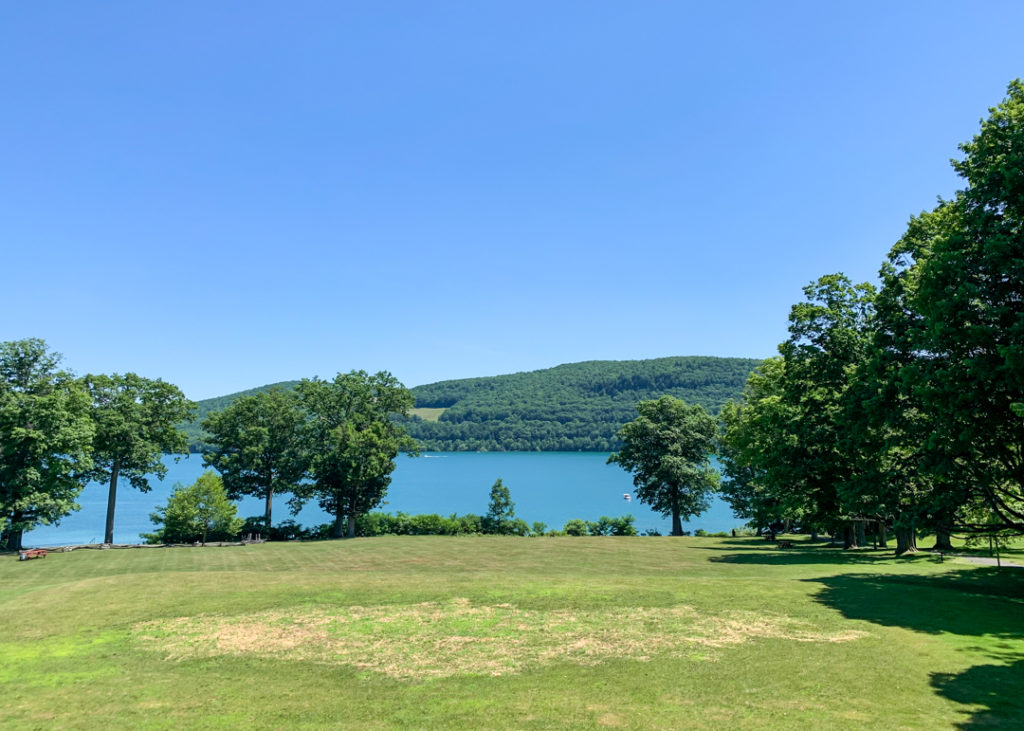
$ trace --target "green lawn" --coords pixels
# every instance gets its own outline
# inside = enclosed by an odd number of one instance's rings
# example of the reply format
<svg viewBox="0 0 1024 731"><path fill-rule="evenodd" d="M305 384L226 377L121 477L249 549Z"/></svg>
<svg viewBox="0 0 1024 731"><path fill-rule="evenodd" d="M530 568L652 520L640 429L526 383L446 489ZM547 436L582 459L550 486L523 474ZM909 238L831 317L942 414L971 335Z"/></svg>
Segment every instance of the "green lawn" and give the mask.
<svg viewBox="0 0 1024 731"><path fill-rule="evenodd" d="M881 550L851 552L806 543L785 551L753 539L396 537L332 542L235 547L80 551L21 563L9 554L0 556L0 717L5 728L94 728L589 727L948 728L964 724L1024 726L1024 570L987 568L925 556L897 560Z"/></svg>

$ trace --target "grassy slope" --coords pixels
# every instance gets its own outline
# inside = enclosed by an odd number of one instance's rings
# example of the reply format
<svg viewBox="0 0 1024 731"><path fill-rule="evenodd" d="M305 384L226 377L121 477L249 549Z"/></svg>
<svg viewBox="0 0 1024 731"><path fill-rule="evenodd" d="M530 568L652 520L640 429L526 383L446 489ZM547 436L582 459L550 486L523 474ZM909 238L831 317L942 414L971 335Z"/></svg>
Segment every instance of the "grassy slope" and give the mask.
<svg viewBox="0 0 1024 731"><path fill-rule="evenodd" d="M429 422L437 422L442 414L448 409L444 408L439 408L417 407L411 410L412 415Z"/></svg>
<svg viewBox="0 0 1024 731"><path fill-rule="evenodd" d="M851 554L805 545L786 552L749 539L586 538L553 539L401 537L306 544L273 544L235 548L83 551L27 562L0 555L0 714L8 727L144 728L497 727L881 727L933 728L968 722L1024 725L1024 571L989 569L923 557L902 560L868 550ZM335 625L338 657L358 644L372 649L366 667L347 666L315 646L257 643L245 651L218 654L218 639L199 640L167 621L186 616L227 631L257 617L273 623L270 640L293 637L301 617L351 617L355 605L377 620ZM443 657L443 639L463 635L468 652L512 647L504 675L463 669L445 677L390 677L374 667L407 651L409 666ZM584 627L587 641L566 649L528 625L557 616ZM631 645L611 654L590 649L629 634L666 638L666 622L682 622L670 644ZM545 661L533 644L553 651ZM761 631L774 622L784 633ZM742 641L725 642L738 630Z"/></svg>

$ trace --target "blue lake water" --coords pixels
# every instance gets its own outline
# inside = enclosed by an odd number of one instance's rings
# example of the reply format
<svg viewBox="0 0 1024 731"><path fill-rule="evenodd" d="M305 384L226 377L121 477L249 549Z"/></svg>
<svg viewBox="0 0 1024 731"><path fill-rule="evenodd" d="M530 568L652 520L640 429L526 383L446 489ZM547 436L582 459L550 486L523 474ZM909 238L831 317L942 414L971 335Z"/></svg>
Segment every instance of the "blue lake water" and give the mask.
<svg viewBox="0 0 1024 731"><path fill-rule="evenodd" d="M667 536L671 522L637 501L626 502L622 496L633 489L630 475L617 466L605 464L608 454L535 452L489 453L459 452L455 453L428 453L418 458L400 457L385 502L378 510L391 512L452 514L486 514L490 487L499 476L510 490L516 516L530 523L538 521L559 529L571 518L596 520L603 515L613 517L632 514L639 532L654 528ZM191 484L203 471L201 456L192 455L177 462L168 457L168 475L163 481L151 480L152 490L142 494L123 480L119 485L114 541L118 543L139 543L139 534L155 529L148 517L158 505L164 505L175 483ZM65 518L59 526L42 526L24 535L25 546L45 546L101 542L105 520L107 486L96 483L88 485L78 500L83 509ZM741 527L743 521L735 518L727 504L716 498L709 510L683 527L687 530L703 529L713 532ZM329 522L331 517L310 501L295 519L306 526ZM239 516L263 515L262 500L248 497L240 502ZM285 496L277 495L274 504L274 523L290 518Z"/></svg>

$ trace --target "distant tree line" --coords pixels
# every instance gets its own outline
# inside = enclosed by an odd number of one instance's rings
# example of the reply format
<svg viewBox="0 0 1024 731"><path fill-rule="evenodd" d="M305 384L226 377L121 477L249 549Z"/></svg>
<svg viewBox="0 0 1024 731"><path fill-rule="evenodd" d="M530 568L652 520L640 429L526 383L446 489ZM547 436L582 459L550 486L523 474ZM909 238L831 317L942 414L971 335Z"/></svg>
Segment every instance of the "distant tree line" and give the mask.
<svg viewBox="0 0 1024 731"><path fill-rule="evenodd" d="M723 491L736 513L763 527L799 526L806 531L840 533L849 548L864 543L868 530L884 547L889 530L895 532L897 553L916 551L916 537L923 529L936 533L940 548L949 548L953 532L970 536L1024 533L1024 186L1024 84L1017 79L971 141L962 145L963 159L952 164L966 184L954 197L915 217L881 266L881 288L853 283L840 273L823 277L803 290L807 299L791 308L788 339L779 346L779 356L764 363L748 380L742 397L723 408L720 456L725 476Z"/></svg>

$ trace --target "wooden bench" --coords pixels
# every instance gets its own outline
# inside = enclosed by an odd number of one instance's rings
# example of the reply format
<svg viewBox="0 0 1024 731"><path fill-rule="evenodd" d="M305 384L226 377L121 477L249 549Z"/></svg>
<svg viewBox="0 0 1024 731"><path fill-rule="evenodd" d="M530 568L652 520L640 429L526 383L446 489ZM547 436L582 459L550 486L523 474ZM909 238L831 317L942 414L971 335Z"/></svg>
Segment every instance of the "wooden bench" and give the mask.
<svg viewBox="0 0 1024 731"><path fill-rule="evenodd" d="M45 558L47 554L47 549L29 549L19 551L19 560L22 561L35 558Z"/></svg>
<svg viewBox="0 0 1024 731"><path fill-rule="evenodd" d="M793 547L793 542L789 540L780 540L776 542L779 549L788 549Z"/></svg>

